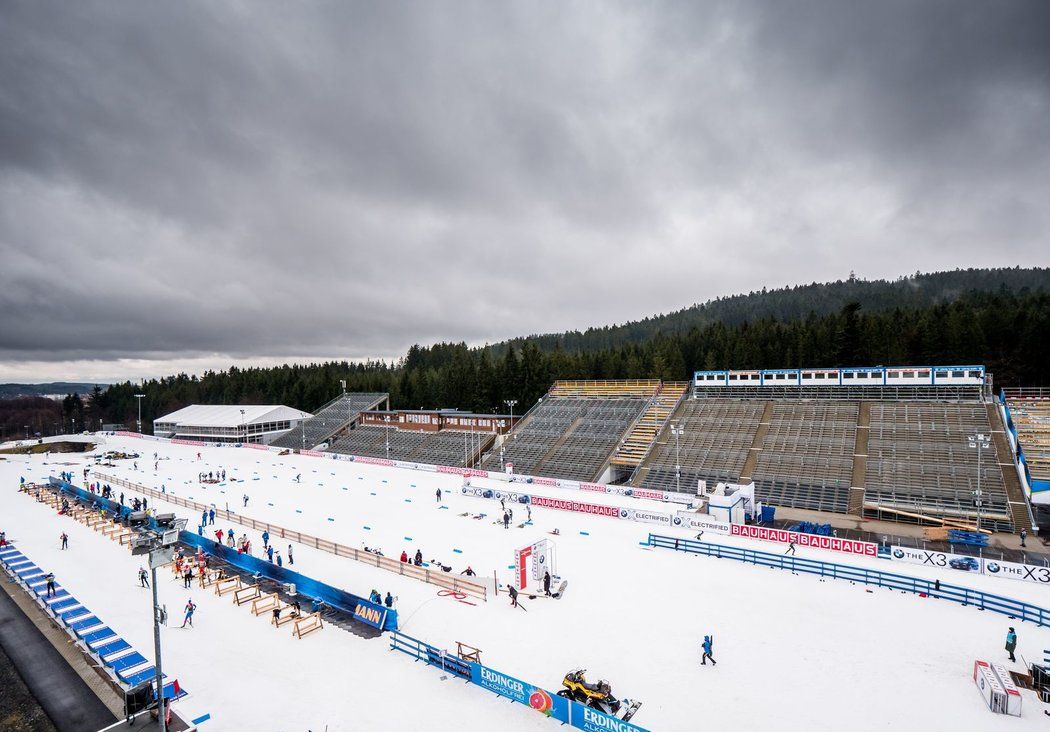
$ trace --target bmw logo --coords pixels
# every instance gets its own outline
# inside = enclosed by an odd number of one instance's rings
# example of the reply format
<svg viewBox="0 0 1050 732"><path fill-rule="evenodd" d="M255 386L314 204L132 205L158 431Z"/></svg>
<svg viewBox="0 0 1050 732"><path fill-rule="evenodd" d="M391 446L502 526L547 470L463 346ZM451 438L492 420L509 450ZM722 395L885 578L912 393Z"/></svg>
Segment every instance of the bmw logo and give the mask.
<svg viewBox="0 0 1050 732"><path fill-rule="evenodd" d="M905 555L904 551L898 548L893 550L893 556L899 559L904 557Z"/></svg>
<svg viewBox="0 0 1050 732"><path fill-rule="evenodd" d="M533 481L531 477L530 477L526 479L526 482L529 484L531 484Z"/></svg>
<svg viewBox="0 0 1050 732"><path fill-rule="evenodd" d="M1000 565L994 562L986 562L985 566L988 571L992 573L997 573L1000 569Z"/></svg>
<svg viewBox="0 0 1050 732"><path fill-rule="evenodd" d="M681 525L682 521L681 517L675 516L673 520L676 526Z"/></svg>
<svg viewBox="0 0 1050 732"><path fill-rule="evenodd" d="M625 509L621 509L620 513L620 517L622 518L626 518L627 516L628 515L626 510Z"/></svg>

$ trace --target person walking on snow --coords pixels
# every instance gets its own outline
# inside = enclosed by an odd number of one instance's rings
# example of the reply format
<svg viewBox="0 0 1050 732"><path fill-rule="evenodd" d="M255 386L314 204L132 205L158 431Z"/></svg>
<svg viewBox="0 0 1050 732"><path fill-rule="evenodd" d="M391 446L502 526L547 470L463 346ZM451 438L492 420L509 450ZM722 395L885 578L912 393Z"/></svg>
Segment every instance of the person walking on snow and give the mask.
<svg viewBox="0 0 1050 732"><path fill-rule="evenodd" d="M209 510L209 525L214 525L215 510L213 508Z"/></svg>
<svg viewBox="0 0 1050 732"><path fill-rule="evenodd" d="M702 645L703 652L702 659L702 665L706 665L707 659L710 659L713 665L717 665L715 660L712 655L713 641L712 637L708 635L705 635Z"/></svg>
<svg viewBox="0 0 1050 732"><path fill-rule="evenodd" d="M1005 649L1009 652L1009 660L1014 663L1016 660L1014 653L1017 642L1017 636L1013 627L1009 627L1006 639Z"/></svg>
<svg viewBox="0 0 1050 732"><path fill-rule="evenodd" d="M185 612L184 621L181 627L184 628L188 625L193 628L192 619L196 606L190 598L185 607Z"/></svg>
<svg viewBox="0 0 1050 732"><path fill-rule="evenodd" d="M551 581L551 577L548 570L544 572L543 582L544 592L547 597L551 595L550 589Z"/></svg>
<svg viewBox="0 0 1050 732"><path fill-rule="evenodd" d="M293 548L289 543L287 551L288 557L288 561L289 565L294 565Z"/></svg>
<svg viewBox="0 0 1050 732"><path fill-rule="evenodd" d="M200 525L204 526L208 524L208 515L206 510L202 512L202 524Z"/></svg>
<svg viewBox="0 0 1050 732"><path fill-rule="evenodd" d="M509 528L509 524L510 518L508 513L504 512L503 516L503 520L504 528L507 529Z"/></svg>
<svg viewBox="0 0 1050 732"><path fill-rule="evenodd" d="M793 541L789 543L789 546L785 553L786 554L796 555L796 545Z"/></svg>
<svg viewBox="0 0 1050 732"><path fill-rule="evenodd" d="M55 576L53 573L49 573L45 576L46 584L46 596L51 597L56 594L55 589Z"/></svg>
<svg viewBox="0 0 1050 732"><path fill-rule="evenodd" d="M68 535L64 532L60 536L61 542L61 549L65 551L68 547Z"/></svg>
<svg viewBox="0 0 1050 732"><path fill-rule="evenodd" d="M294 482L301 483L301 473L299 474L297 474L294 480Z"/></svg>
<svg viewBox="0 0 1050 732"><path fill-rule="evenodd" d="M513 585L509 585L509 592L511 599L511 607L518 607L518 600L517 602L518 595L518 591Z"/></svg>
<svg viewBox="0 0 1050 732"><path fill-rule="evenodd" d="M276 557L276 563L278 567L282 567L283 563L282 558L279 551L278 550Z"/></svg>
<svg viewBox="0 0 1050 732"><path fill-rule="evenodd" d="M264 545L264 549L268 548L269 540L269 535L268 531L264 530L262 534L262 538Z"/></svg>
<svg viewBox="0 0 1050 732"><path fill-rule="evenodd" d="M1020 533L1020 545L1022 548L1026 548L1027 529L1022 529Z"/></svg>
<svg viewBox="0 0 1050 732"><path fill-rule="evenodd" d="M247 494L244 494L243 499L243 507L245 507L248 505L249 497Z"/></svg>
<svg viewBox="0 0 1050 732"><path fill-rule="evenodd" d="M270 563L274 563L273 562L274 551L272 546L270 546L266 548L266 552Z"/></svg>
<svg viewBox="0 0 1050 732"><path fill-rule="evenodd" d="M215 531L216 539L216 540L219 544L223 543L223 533L221 529Z"/></svg>
<svg viewBox="0 0 1050 732"><path fill-rule="evenodd" d="M140 584L140 587L146 588L150 588L147 572L144 567L143 569L141 566L138 572L138 576Z"/></svg>
<svg viewBox="0 0 1050 732"><path fill-rule="evenodd" d="M439 487L436 491L436 500L439 504L441 501L442 496L442 492L440 488Z"/></svg>

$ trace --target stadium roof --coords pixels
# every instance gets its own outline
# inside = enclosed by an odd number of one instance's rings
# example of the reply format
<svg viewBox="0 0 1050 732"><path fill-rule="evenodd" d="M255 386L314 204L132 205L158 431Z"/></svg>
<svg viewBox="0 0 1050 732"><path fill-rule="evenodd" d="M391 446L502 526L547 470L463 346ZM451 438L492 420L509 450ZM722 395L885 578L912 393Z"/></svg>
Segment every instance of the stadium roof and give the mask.
<svg viewBox="0 0 1050 732"><path fill-rule="evenodd" d="M184 425L216 427L236 427L241 425L305 419L311 417L310 413L281 405L191 405L156 419L154 423L172 423Z"/></svg>

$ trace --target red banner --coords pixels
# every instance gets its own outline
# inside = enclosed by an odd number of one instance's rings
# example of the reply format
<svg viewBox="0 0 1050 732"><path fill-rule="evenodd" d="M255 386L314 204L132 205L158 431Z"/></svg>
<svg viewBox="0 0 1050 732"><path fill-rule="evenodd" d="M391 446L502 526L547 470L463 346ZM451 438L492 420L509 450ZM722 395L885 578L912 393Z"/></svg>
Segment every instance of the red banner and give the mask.
<svg viewBox="0 0 1050 732"><path fill-rule="evenodd" d="M385 466L394 466L394 461L389 459L368 457L366 456L355 456L354 461L355 462ZM316 453L319 455L323 453Z"/></svg>
<svg viewBox="0 0 1050 732"><path fill-rule="evenodd" d="M317 457L322 457L326 454L320 451L308 450L300 450L299 453L301 455Z"/></svg>
<svg viewBox="0 0 1050 732"><path fill-rule="evenodd" d="M173 439L170 441L174 444L186 445L199 446L205 446L206 443L199 441L190 440L178 438L179 439Z"/></svg>
<svg viewBox="0 0 1050 732"><path fill-rule="evenodd" d="M663 501L667 499L663 491L647 489L631 489L631 495L637 498L645 498Z"/></svg>
<svg viewBox="0 0 1050 732"><path fill-rule="evenodd" d="M455 474L464 476L479 477L488 477L488 471L481 470L470 468L462 468L450 466L436 466L436 472L450 474Z"/></svg>
<svg viewBox="0 0 1050 732"><path fill-rule="evenodd" d="M731 527L731 535L787 544L792 543L798 546L806 546L849 554L868 556L877 557L877 544L869 542L836 538L812 534L806 534L762 527L751 526L733 523Z"/></svg>
<svg viewBox="0 0 1050 732"><path fill-rule="evenodd" d="M584 513L614 517L619 517L619 509L614 506L606 506L559 499L550 498L539 496L530 496L530 501L533 506Z"/></svg>
<svg viewBox="0 0 1050 732"><path fill-rule="evenodd" d="M601 484L585 483L581 482L579 485L579 489L585 491L607 493L607 487Z"/></svg>

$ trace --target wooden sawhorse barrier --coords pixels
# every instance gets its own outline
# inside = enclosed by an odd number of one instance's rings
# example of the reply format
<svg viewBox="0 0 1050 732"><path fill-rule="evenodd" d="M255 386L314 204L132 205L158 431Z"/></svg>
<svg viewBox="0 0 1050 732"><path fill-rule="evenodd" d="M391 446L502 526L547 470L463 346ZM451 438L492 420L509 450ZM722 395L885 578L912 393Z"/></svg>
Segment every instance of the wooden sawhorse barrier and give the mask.
<svg viewBox="0 0 1050 732"><path fill-rule="evenodd" d="M242 588L241 581L239 576L235 576L215 581L216 593L220 597L231 592L236 592Z"/></svg>
<svg viewBox="0 0 1050 732"><path fill-rule="evenodd" d="M314 631L323 629L323 625L320 613L316 612L294 620L293 631L293 636L301 639L306 635Z"/></svg>
<svg viewBox="0 0 1050 732"><path fill-rule="evenodd" d="M278 594L275 592L260 596L252 600L251 611L253 615L257 616L267 612L271 612L276 609L283 609L285 606L281 601Z"/></svg>
<svg viewBox="0 0 1050 732"><path fill-rule="evenodd" d="M251 601L255 600L261 597L261 591L258 585L252 585L240 588L234 591L234 602L239 606Z"/></svg>

